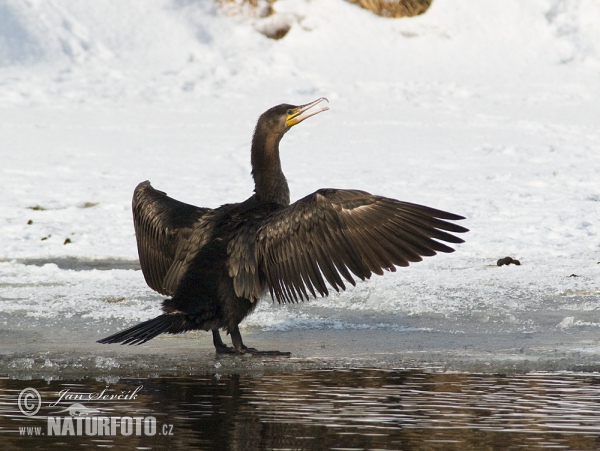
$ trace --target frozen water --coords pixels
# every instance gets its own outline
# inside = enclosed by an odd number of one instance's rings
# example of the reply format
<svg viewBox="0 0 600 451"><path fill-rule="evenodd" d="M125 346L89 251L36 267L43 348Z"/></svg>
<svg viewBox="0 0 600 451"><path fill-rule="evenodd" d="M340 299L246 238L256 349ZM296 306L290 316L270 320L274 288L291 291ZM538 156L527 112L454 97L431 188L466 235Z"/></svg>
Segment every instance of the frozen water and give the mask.
<svg viewBox="0 0 600 451"><path fill-rule="evenodd" d="M295 200L321 187L355 188L464 214L470 232L454 254L438 256L332 296L299 305L277 306L266 299L243 324L251 340L277 336L281 347L290 347L306 356L334 357L315 344L290 343L306 333L326 338L340 347L339 355L354 353L347 337L371 336L370 346L400 355L426 347L436 359L466 349L464 355L493 361L494 355L567 356L570 364L598 362L599 309L600 119L600 5L593 1L435 1L428 14L409 20L385 20L340 0L305 1L279 0L275 9L292 27L286 38L275 42L258 33L260 17L226 17L207 2L152 0L142 6L107 0L88 4L75 1L26 3L9 0L0 5L0 324L5 337L38 336L30 341L16 338L2 351L15 358L70 346L94 353L123 351L93 344L99 337L159 313L161 297L147 287L139 271L130 211L131 190L145 179L177 199L208 207L245 199L252 191L248 145L259 113L280 102L303 103L324 95L330 99L330 110L288 133L282 143L283 165ZM209 338L199 333L193 340L174 336L156 341L194 347L199 340L210 350ZM495 266L505 255L520 259L521 265Z"/></svg>

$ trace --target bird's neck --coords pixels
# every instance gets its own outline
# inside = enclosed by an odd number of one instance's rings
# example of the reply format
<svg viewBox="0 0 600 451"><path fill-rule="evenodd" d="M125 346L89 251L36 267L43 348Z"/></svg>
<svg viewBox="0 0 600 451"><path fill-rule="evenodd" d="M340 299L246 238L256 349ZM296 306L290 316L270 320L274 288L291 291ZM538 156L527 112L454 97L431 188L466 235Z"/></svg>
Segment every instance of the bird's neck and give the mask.
<svg viewBox="0 0 600 451"><path fill-rule="evenodd" d="M267 133L261 133L260 130L256 130L253 138L251 155L252 173L254 179L256 196L259 201L276 203L285 206L289 205L290 201L290 193L287 181L282 171L279 153L279 142L282 136L274 136Z"/></svg>

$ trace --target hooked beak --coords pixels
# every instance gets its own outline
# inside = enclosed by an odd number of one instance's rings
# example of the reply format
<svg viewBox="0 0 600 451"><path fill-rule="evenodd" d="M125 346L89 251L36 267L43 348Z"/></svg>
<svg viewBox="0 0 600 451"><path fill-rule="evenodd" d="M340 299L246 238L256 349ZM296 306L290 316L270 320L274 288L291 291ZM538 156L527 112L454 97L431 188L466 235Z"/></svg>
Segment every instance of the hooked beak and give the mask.
<svg viewBox="0 0 600 451"><path fill-rule="evenodd" d="M291 127L295 125L312 116L329 109L328 107L323 107L317 110L310 112L305 112L309 109L323 101L327 101L329 100L323 97L308 104L292 108L288 110L287 115L286 122L286 126Z"/></svg>

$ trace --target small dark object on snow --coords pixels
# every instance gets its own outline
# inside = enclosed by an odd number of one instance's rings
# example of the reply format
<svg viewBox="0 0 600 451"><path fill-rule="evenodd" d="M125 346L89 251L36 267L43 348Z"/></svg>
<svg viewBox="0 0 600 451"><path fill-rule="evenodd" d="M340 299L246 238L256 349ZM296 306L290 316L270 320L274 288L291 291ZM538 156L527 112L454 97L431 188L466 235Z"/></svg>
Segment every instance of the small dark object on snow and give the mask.
<svg viewBox="0 0 600 451"><path fill-rule="evenodd" d="M65 245L73 242L71 240L70 238L66 238L63 244Z"/></svg>
<svg viewBox="0 0 600 451"><path fill-rule="evenodd" d="M28 220L27 225L29 225L33 224L33 222L30 218L30 220Z"/></svg>
<svg viewBox="0 0 600 451"><path fill-rule="evenodd" d="M497 262L497 266L510 265L511 263L517 265L517 266L521 264L519 260L514 259L511 257L507 256L507 257L500 259Z"/></svg>
<svg viewBox="0 0 600 451"><path fill-rule="evenodd" d="M256 192L244 202L224 205L216 209L202 208L180 202L153 188L148 181L139 184L133 194L133 216L141 268L149 287L171 298L163 300L163 314L98 341L102 343L141 344L163 333L177 334L191 330L211 330L216 353L291 355L277 351L260 351L244 346L238 325L255 308L260 297L268 291L280 303L295 302L329 294L326 282L337 291L346 289L345 281L355 286L355 277L361 280L369 279L373 273L382 275L384 270L395 271L397 266L405 266L441 252L449 253L455 250L441 242L462 243L462 239L452 234L467 232L467 228L451 223L464 217L424 206L373 195L364 191L341 189L321 189L291 204L289 188L281 167L278 144L287 131L307 118L329 108L307 111L326 99L321 98L306 105L298 106L284 104L271 108L260 116L252 139L251 162ZM220 337L219 328L231 334L233 347L226 346Z"/></svg>

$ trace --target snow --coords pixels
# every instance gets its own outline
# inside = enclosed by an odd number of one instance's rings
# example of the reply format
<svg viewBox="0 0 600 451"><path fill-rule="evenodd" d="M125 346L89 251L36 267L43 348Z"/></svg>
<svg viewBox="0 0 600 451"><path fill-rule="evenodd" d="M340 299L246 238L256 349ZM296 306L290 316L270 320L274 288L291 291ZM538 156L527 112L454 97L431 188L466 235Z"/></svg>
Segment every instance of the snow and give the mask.
<svg viewBox="0 0 600 451"><path fill-rule="evenodd" d="M464 214L469 232L454 254L438 256L359 285L348 292L296 306L277 306L265 300L244 323L247 329L285 330L308 328L431 330L449 333L551 333L558 343L567 340L600 351L593 337L600 327L599 293L600 129L600 4L593 0L485 0L436 0L425 15L408 19L383 19L341 0L278 0L275 17L229 16L209 2L154 0L145 2L10 0L0 5L0 326L31 325L38 319L67 318L99 325L104 332L159 314L161 296L152 292L134 267L137 256L130 209L131 194L137 183L148 179L157 188L182 201L210 207L247 198L252 190L248 148L256 119L265 109L280 103L303 104L325 95L332 110L310 119L287 134L282 143L283 164L294 200L323 187L354 188ZM290 32L281 40L271 40L256 31L280 23L291 24ZM497 267L497 259L509 255L523 264Z"/></svg>

